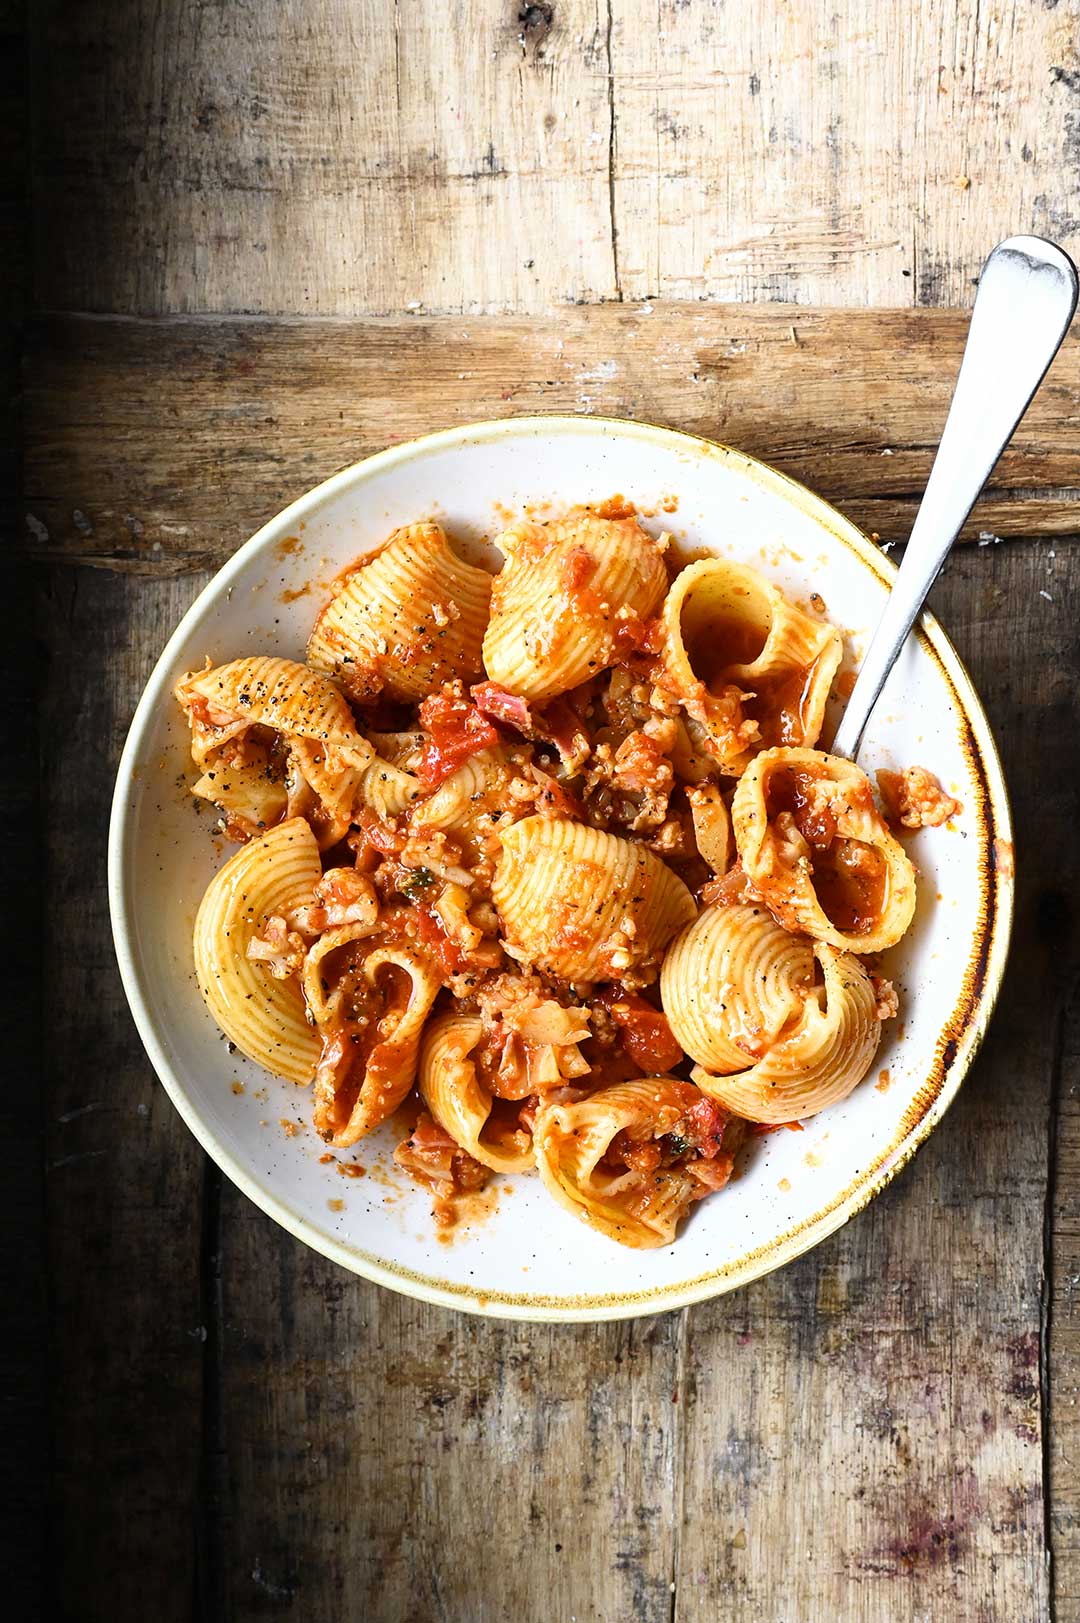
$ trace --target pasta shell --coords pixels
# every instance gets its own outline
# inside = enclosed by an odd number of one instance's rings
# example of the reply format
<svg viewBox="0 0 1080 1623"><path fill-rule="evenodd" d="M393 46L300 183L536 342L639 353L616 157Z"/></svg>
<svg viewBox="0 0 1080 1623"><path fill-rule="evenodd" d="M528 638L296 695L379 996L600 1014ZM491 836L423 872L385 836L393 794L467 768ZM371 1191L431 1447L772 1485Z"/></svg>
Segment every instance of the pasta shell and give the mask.
<svg viewBox="0 0 1080 1623"><path fill-rule="evenodd" d="M702 1186L679 1165L649 1171L611 1170L603 1160L616 1135L625 1134L635 1142L646 1142L672 1131L697 1098L696 1090L687 1083L663 1077L623 1083L601 1090L575 1103L547 1105L539 1111L534 1130L536 1163L545 1188L560 1203L606 1236L632 1248L653 1248L672 1243L678 1224Z"/></svg>
<svg viewBox="0 0 1080 1623"><path fill-rule="evenodd" d="M492 576L458 558L440 525L423 523L397 530L382 549L351 572L318 618L308 645L307 658L314 667L334 673L351 697L361 702L382 693L399 700L419 700L449 679L476 680L482 673L481 649L489 611Z"/></svg>
<svg viewBox="0 0 1080 1623"><path fill-rule="evenodd" d="M653 977L660 957L672 936L695 916L695 904L686 886L663 862L642 846L580 823L531 816L505 829L491 892L511 956L566 979L589 981Z"/></svg>
<svg viewBox="0 0 1080 1623"><path fill-rule="evenodd" d="M200 992L221 1030L243 1053L276 1075L302 1085L311 1082L319 1055L319 1041L306 1020L304 1000L298 979L275 980L246 955L249 943L271 916L288 917L296 908L309 904L322 871L317 843L306 821L297 818L283 822L242 847L211 880L199 908L194 929L195 970Z"/></svg>
<svg viewBox="0 0 1080 1623"><path fill-rule="evenodd" d="M869 778L852 762L812 750L778 748L759 754L743 774L732 802L732 821L740 860L748 878L782 925L844 950L862 953L881 951L897 943L911 923L916 901L915 874L910 861L876 809Z"/></svg>
<svg viewBox="0 0 1080 1623"><path fill-rule="evenodd" d="M415 830L439 830L452 832L461 843L469 861L476 861L499 850L502 825L513 822L516 804L508 788L520 770L507 749L498 748L483 751L470 758L434 791L414 805L409 824Z"/></svg>
<svg viewBox="0 0 1080 1623"><path fill-rule="evenodd" d="M422 757L426 736L422 730L383 732L367 729L366 735L376 753L381 759L405 772L412 774L417 771Z"/></svg>
<svg viewBox="0 0 1080 1623"><path fill-rule="evenodd" d="M189 716L193 732L193 756L201 766L211 750L219 747L223 730L231 736L249 726L261 725L289 737L305 739L347 752L362 766L374 753L358 731L349 705L338 687L324 675L294 661L274 657L256 656L233 661L184 679L176 688L176 697Z"/></svg>
<svg viewBox="0 0 1080 1623"><path fill-rule="evenodd" d="M239 829L249 838L281 821L287 815L288 795L286 784L264 748L248 746L245 759L235 764L226 764L222 758L209 761L206 770L191 789L192 794L215 804L226 816L226 826L234 833Z"/></svg>
<svg viewBox="0 0 1080 1623"><path fill-rule="evenodd" d="M724 1073L744 1070L772 1047L792 1022L798 1020L814 981L815 963L811 941L780 928L763 906L710 906L674 940L663 962L660 981L663 1008L677 1042L691 1058L711 1071Z"/></svg>
<svg viewBox="0 0 1080 1623"><path fill-rule="evenodd" d="M635 519L599 519L586 512L546 525L522 520L510 526L496 542L506 559L492 592L492 613L483 644L484 664L490 678L508 691L531 700L546 699L570 690L613 662L614 636L621 615L645 617L656 612L668 583L660 547Z"/></svg>
<svg viewBox="0 0 1080 1623"><path fill-rule="evenodd" d="M425 1033L420 1058L419 1089L433 1118L471 1157L498 1173L516 1173L532 1168L535 1160L529 1134L521 1128L506 1128L492 1121L493 1097L480 1081L470 1055L483 1036L483 1023L477 1018L448 1014L433 1021Z"/></svg>
<svg viewBox="0 0 1080 1623"><path fill-rule="evenodd" d="M739 1073L717 1076L699 1064L691 1073L700 1090L728 1110L748 1120L776 1124L805 1119L846 1097L868 1073L880 1041L881 1023L876 1014L876 994L869 976L857 958L820 942L812 949L824 975L824 985L809 990L797 1021L774 1042L756 1065Z"/></svg>
<svg viewBox="0 0 1080 1623"><path fill-rule="evenodd" d="M709 557L682 569L667 595L662 613L662 685L681 699L688 715L704 730L703 744L725 772L738 775L756 750L775 745L812 746L820 736L828 694L842 656L842 641L836 629L802 612L756 570L729 560Z"/></svg>
<svg viewBox="0 0 1080 1623"><path fill-rule="evenodd" d="M416 1077L421 1033L427 1016L442 983L438 973L424 957L405 946L384 946L365 953L350 988L350 1003L367 991L370 1001L365 1021L358 1024L336 992L330 955L370 932L366 927L346 927L324 934L309 951L304 968L304 984L308 1002L322 1037L322 1051L315 1077L314 1118L318 1134L337 1148L348 1148L383 1123L400 1106Z"/></svg>
<svg viewBox="0 0 1080 1623"><path fill-rule="evenodd" d="M372 811L384 821L395 817L406 810L422 793L422 787L418 779L377 756L364 773L360 781L357 799L357 810L361 805Z"/></svg>

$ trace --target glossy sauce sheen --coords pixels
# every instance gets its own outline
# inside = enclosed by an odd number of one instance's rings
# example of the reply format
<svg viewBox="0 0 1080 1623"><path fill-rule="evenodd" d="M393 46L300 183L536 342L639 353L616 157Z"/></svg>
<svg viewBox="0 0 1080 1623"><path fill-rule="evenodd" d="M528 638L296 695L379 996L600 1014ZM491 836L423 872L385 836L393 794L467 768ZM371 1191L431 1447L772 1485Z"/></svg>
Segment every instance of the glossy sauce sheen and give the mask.
<svg viewBox="0 0 1080 1623"><path fill-rule="evenodd" d="M836 815L811 800L809 792L815 780L804 772L786 771L770 775L766 806L770 820L787 811L810 847L814 888L822 908L835 927L850 934L868 933L883 915L887 898L887 867L880 853L865 843L839 836ZM872 801L868 784L865 793L871 805Z"/></svg>

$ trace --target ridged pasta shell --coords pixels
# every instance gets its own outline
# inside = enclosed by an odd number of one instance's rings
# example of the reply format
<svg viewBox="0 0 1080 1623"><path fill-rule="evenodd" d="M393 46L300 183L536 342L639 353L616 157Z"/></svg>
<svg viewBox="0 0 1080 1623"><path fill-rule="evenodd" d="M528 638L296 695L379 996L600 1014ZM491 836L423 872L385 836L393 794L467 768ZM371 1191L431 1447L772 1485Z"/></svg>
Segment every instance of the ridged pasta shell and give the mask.
<svg viewBox="0 0 1080 1623"><path fill-rule="evenodd" d="M407 809L422 793L422 786L417 778L377 756L364 773L359 784L356 805L365 807L384 820L395 817Z"/></svg>
<svg viewBox="0 0 1080 1623"><path fill-rule="evenodd" d="M243 1053L276 1075L299 1084L311 1083L319 1055L319 1040L307 1021L299 979L276 980L246 956L248 945L272 914L287 918L296 908L309 904L322 871L317 843L306 821L296 818L281 823L239 849L210 882L199 908L194 929L194 952L197 983L208 1008L222 1031Z"/></svg>
<svg viewBox="0 0 1080 1623"><path fill-rule="evenodd" d="M307 660L316 668L333 672L350 695L361 702L381 693L400 700L419 700L448 679L476 680L482 673L481 649L489 611L492 576L458 558L440 524L422 523L397 530L381 550L350 573L317 620L308 645Z"/></svg>
<svg viewBox="0 0 1080 1623"><path fill-rule="evenodd" d="M688 888L664 863L642 846L581 823L530 816L505 830L491 892L502 923L508 950L514 957L569 980L596 981L638 975L656 965L672 936L695 916L696 908Z"/></svg>
<svg viewBox="0 0 1080 1623"><path fill-rule="evenodd" d="M756 570L726 559L710 558L693 563L679 573L667 595L662 613L662 685L682 700L687 712L703 729L707 748L726 773L739 774L757 749L777 745L812 746L820 735L828 694L842 656L842 641L835 628L802 612Z"/></svg>
<svg viewBox="0 0 1080 1623"><path fill-rule="evenodd" d="M477 1018L450 1014L434 1020L425 1032L420 1056L419 1089L433 1118L474 1159L498 1173L516 1173L532 1168L535 1161L530 1135L522 1129L501 1129L491 1123L492 1096L480 1081L470 1055L483 1036L483 1023Z"/></svg>
<svg viewBox="0 0 1080 1623"><path fill-rule="evenodd" d="M176 688L177 699L193 720L193 754L201 766L200 747L204 755L221 744L220 738L199 736L199 700L223 717L234 717L245 726L260 725L289 736L352 752L356 764L364 765L374 753L357 729L349 704L337 686L322 674L296 662L275 657L255 656L226 663L185 679ZM227 730L236 732L236 723Z"/></svg>
<svg viewBox="0 0 1080 1623"><path fill-rule="evenodd" d="M461 842L467 857L473 861L489 855L499 847L502 821L511 822L517 805L508 791L511 782L520 770L506 748L483 750L470 758L436 789L414 805L409 824L415 830L440 830L452 833Z"/></svg>
<svg viewBox="0 0 1080 1623"><path fill-rule="evenodd" d="M674 940L665 957L660 980L663 1007L676 1040L691 1058L711 1071L724 1073L744 1070L765 1054L799 1015L814 982L815 964L811 941L780 928L763 906L710 906Z"/></svg>
<svg viewBox="0 0 1080 1623"><path fill-rule="evenodd" d="M732 802L732 820L740 861L752 884L782 925L844 950L860 953L879 952L895 944L909 927L917 900L914 867L875 807L870 779L850 761L813 750L777 748L758 755L742 775ZM816 888L828 882L840 858L846 864L845 873L854 874L854 862L866 863L867 926L842 928L825 911ZM808 845L782 803L794 794L825 806L827 818L835 824L834 856L826 863L826 853ZM856 876L850 883L850 894L856 895L859 882Z"/></svg>
<svg viewBox="0 0 1080 1623"><path fill-rule="evenodd" d="M426 1018L441 986L441 978L426 958L404 946L377 947L364 958L363 975L374 992L383 972L396 970L407 979L407 989L394 1000L392 1029L383 1034L390 1016L385 1014L378 1023L379 1038L369 1049L360 1079L355 1078L357 1049L332 997L322 989L331 976L325 961L330 953L345 945L356 935L348 926L323 936L309 951L304 970L305 988L323 1039L323 1048L315 1078L314 1121L320 1136L337 1148L348 1148L383 1123L403 1101L416 1077L421 1035Z"/></svg>
<svg viewBox="0 0 1080 1623"><path fill-rule="evenodd" d="M367 729L366 735L377 755L384 761L410 774L415 773L420 763L426 739L424 732L420 730L384 732Z"/></svg>
<svg viewBox="0 0 1080 1623"><path fill-rule="evenodd" d="M846 1097L868 1073L880 1041L881 1023L876 1014L876 994L866 970L854 956L818 942L813 950L824 974L824 984L809 991L797 1022L770 1047L758 1064L739 1073L719 1076L699 1064L691 1073L700 1090L733 1113L748 1120L776 1124L805 1119Z"/></svg>
<svg viewBox="0 0 1080 1623"><path fill-rule="evenodd" d="M668 583L660 547L635 519L599 519L586 512L547 525L521 520L511 525L496 541L506 560L493 588L491 619L484 639L483 656L488 676L510 692L534 701L552 697L579 685L613 661L613 636L619 612L644 617L656 612Z"/></svg>
<svg viewBox="0 0 1080 1623"><path fill-rule="evenodd" d="M669 1133L695 1100L694 1087L670 1078L650 1078L605 1088L576 1103L548 1105L539 1111L534 1131L536 1162L544 1186L557 1201L606 1236L632 1248L653 1248L673 1242L677 1226L701 1186L679 1165L646 1173L628 1169L614 1172L601 1163L615 1135L622 1133L642 1142Z"/></svg>
<svg viewBox="0 0 1080 1623"><path fill-rule="evenodd" d="M224 812L231 825L240 824L251 835L280 822L286 814L288 798L285 782L274 774L266 750L251 750L251 758L228 766L220 760L207 762L207 769L191 789L192 794L213 803Z"/></svg>

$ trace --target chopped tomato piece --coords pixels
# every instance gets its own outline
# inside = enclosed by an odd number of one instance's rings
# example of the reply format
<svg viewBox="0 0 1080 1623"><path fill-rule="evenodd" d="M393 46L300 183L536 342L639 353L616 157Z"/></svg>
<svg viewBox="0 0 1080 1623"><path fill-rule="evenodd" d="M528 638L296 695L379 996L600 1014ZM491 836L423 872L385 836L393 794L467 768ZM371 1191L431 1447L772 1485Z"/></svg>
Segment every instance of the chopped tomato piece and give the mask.
<svg viewBox="0 0 1080 1623"><path fill-rule="evenodd" d="M624 1047L630 1056L647 1074L658 1075L668 1072L683 1059L683 1051L673 1035L666 1016L640 995L613 985L603 989L598 995L598 1001L602 1003L621 1030Z"/></svg>
<svg viewBox="0 0 1080 1623"><path fill-rule="evenodd" d="M417 773L425 787L434 789L472 756L499 743L499 733L477 706L462 698L443 692L434 694L425 699L419 710L420 724L428 736L423 747Z"/></svg>
<svg viewBox="0 0 1080 1623"><path fill-rule="evenodd" d="M679 1124L677 1130L707 1161L717 1156L721 1147L728 1116L716 1103L703 1095L686 1111Z"/></svg>
<svg viewBox="0 0 1080 1623"><path fill-rule="evenodd" d="M639 656L655 657L661 652L663 645L662 621L658 618L644 620L635 614L624 618L617 618L613 627L613 639L616 652L620 658Z"/></svg>
<svg viewBox="0 0 1080 1623"><path fill-rule="evenodd" d="M467 958L461 947L451 939L438 916L427 903L419 900L414 903L416 915L417 941L437 963L444 974L454 973L466 966Z"/></svg>
<svg viewBox="0 0 1080 1623"><path fill-rule="evenodd" d="M398 854L405 846L407 835L378 818L369 808L362 808L357 819L364 844L384 856Z"/></svg>

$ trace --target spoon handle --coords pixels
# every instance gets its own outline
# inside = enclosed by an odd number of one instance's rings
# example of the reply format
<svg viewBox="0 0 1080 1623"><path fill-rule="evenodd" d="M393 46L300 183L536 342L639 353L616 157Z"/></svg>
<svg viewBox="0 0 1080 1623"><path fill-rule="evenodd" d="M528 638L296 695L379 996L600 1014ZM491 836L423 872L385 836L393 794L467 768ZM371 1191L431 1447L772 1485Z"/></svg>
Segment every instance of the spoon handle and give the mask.
<svg viewBox="0 0 1080 1623"><path fill-rule="evenodd" d="M1004 240L988 256L980 279L959 375L933 467L887 604L869 646L831 748L833 754L854 760L874 705L956 537L1041 382L1066 333L1077 303L1077 272L1070 258L1058 247L1037 237L1019 236Z"/></svg>

